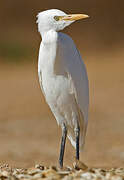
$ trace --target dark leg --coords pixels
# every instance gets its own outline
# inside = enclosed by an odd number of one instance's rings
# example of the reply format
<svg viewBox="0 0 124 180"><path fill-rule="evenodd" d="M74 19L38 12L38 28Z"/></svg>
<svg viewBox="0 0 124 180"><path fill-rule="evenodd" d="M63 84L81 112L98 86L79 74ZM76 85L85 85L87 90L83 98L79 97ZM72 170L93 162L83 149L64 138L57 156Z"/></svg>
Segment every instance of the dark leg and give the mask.
<svg viewBox="0 0 124 180"><path fill-rule="evenodd" d="M80 129L79 124L75 129L76 143L76 159L79 160L79 145L80 133Z"/></svg>
<svg viewBox="0 0 124 180"><path fill-rule="evenodd" d="M62 133L61 146L60 150L59 163L61 169L63 166L63 161L64 153L65 145L67 134L67 129L64 123L63 124L62 129Z"/></svg>

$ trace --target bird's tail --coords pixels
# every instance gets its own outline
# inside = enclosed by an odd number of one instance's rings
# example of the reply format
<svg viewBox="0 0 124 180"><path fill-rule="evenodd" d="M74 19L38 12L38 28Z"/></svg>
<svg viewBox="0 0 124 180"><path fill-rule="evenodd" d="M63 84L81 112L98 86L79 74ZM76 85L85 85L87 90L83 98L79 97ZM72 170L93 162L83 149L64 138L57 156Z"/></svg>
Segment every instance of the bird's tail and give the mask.
<svg viewBox="0 0 124 180"><path fill-rule="evenodd" d="M79 143L80 147L80 151L83 151L83 149L85 142L86 131L87 127L87 123L86 122L88 121L84 120L84 118L83 114L79 109L79 116L78 121L79 119L80 132L80 136L79 140L80 138ZM68 137L72 145L76 150L76 140L75 135L74 128L73 128L69 126L68 129Z"/></svg>

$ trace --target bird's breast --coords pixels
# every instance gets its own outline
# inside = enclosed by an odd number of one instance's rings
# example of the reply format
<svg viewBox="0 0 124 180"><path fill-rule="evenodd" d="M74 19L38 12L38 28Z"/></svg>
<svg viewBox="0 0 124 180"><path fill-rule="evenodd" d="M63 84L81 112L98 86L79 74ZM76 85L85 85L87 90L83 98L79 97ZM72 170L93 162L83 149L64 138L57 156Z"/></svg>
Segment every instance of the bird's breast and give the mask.
<svg viewBox="0 0 124 180"><path fill-rule="evenodd" d="M45 95L46 100L50 105L50 103L55 104L56 104L59 99L63 100L64 101L66 100L67 96L69 93L69 86L68 79L66 77L62 76L56 76L54 75L52 76L48 74L42 74L42 84Z"/></svg>

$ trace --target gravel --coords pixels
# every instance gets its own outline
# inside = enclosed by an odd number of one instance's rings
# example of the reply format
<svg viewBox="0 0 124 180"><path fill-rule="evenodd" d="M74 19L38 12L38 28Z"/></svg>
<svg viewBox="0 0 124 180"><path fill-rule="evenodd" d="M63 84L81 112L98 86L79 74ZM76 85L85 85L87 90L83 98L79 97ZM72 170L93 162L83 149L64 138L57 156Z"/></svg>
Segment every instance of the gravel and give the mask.
<svg viewBox="0 0 124 180"><path fill-rule="evenodd" d="M35 167L25 169L21 168L12 168L8 165L7 164L3 165L0 165L0 179L3 180L29 180L27 179L36 180L60 180L58 179L67 180L80 180L78 179L85 180L124 180L124 168L113 168L109 169L97 168L88 168L88 167L83 165L83 167L80 162L79 164L80 166L74 164L74 168L67 167L62 169L59 168L55 166L47 167L44 166L39 164L40 165L35 165Z"/></svg>

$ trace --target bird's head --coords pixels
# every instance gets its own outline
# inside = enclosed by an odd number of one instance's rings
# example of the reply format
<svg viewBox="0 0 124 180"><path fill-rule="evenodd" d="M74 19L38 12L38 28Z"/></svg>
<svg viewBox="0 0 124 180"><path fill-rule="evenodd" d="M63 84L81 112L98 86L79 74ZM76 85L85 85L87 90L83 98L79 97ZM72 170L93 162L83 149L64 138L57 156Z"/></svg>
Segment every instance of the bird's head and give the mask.
<svg viewBox="0 0 124 180"><path fill-rule="evenodd" d="M39 13L37 16L38 29L41 34L50 30L58 31L62 30L67 26L68 26L75 21L81 19L89 17L88 15L82 14L69 14L69 15L60 10L54 9L49 9L51 10L47 10Z"/></svg>

